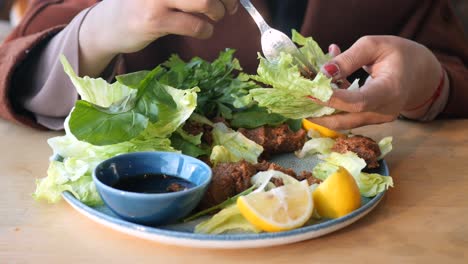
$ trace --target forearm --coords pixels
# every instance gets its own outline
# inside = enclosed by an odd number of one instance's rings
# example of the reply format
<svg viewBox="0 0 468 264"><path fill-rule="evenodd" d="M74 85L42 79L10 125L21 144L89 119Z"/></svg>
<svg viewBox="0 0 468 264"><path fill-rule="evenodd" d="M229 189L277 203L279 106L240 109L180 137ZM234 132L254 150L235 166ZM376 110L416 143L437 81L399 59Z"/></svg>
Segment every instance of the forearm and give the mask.
<svg viewBox="0 0 468 264"><path fill-rule="evenodd" d="M106 18L107 12L103 9L107 8L106 3L102 2L92 8L83 21L79 30L78 44L79 48L79 76L85 76L96 77L100 76L103 71L117 54L110 46L106 44L107 33L110 29L104 24L108 22L110 18Z"/></svg>
<svg viewBox="0 0 468 264"><path fill-rule="evenodd" d="M23 79L21 86L26 87L17 95L19 98L19 103L24 109L33 114L38 123L50 129L62 129L64 120L78 99L78 95L74 87L64 72L61 64L58 59L61 54L65 56L72 66L75 71L79 73L79 30L89 10L87 9L80 13L61 31L50 40L41 50L37 51L38 55L31 56L28 66L23 69L24 75L31 76L30 82L26 83Z"/></svg>

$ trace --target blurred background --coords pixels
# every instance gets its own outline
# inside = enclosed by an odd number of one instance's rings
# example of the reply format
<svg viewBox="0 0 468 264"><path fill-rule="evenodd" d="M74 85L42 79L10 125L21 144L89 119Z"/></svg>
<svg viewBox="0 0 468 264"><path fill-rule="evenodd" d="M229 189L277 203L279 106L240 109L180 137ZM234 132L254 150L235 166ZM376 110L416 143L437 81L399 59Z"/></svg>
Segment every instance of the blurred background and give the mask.
<svg viewBox="0 0 468 264"><path fill-rule="evenodd" d="M19 22L28 8L29 2L36 1L42 1L40 0L0 0L0 43L11 29L13 27ZM468 34L468 0L451 0L453 6L456 14L458 15L461 20L465 30Z"/></svg>

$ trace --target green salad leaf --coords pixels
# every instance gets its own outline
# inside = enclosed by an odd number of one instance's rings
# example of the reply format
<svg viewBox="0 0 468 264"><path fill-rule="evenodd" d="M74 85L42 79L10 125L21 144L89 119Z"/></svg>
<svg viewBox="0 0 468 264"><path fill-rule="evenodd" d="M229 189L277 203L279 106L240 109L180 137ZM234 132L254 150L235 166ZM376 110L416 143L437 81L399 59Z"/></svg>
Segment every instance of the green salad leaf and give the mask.
<svg viewBox="0 0 468 264"><path fill-rule="evenodd" d="M178 127L185 123L191 115L197 106L196 102L197 98L198 87L193 88L185 90L181 90L168 86L164 86L164 90L173 98L177 99L175 108L166 104L162 103L163 104L156 103L159 110L159 120L154 123L148 124L148 128L145 132L150 134L152 136L163 137L167 137L175 131L176 131Z"/></svg>
<svg viewBox="0 0 468 264"><path fill-rule="evenodd" d="M145 116L133 110L120 113L111 113L101 110L87 101L80 100L76 102L74 109L71 113L71 117L69 123L70 128L74 136L93 144L98 145L107 145L126 141L139 135L148 125L148 118Z"/></svg>
<svg viewBox="0 0 468 264"><path fill-rule="evenodd" d="M365 197L372 197L386 190L390 187L393 187L393 179L389 176L385 176L375 173L366 173L361 171L366 165L365 161L354 153L349 151L344 154L333 152L325 159L325 162L320 163L315 166L312 172L314 176L324 181L329 176L338 170L340 166L346 169L353 177L355 179L360 191L361 195Z"/></svg>
<svg viewBox="0 0 468 264"><path fill-rule="evenodd" d="M357 182L361 195L367 197L372 197L383 191L387 190L389 187L393 187L393 181L392 177L388 176L383 176L379 174L375 173L370 173L372 174L361 172L358 177Z"/></svg>
<svg viewBox="0 0 468 264"><path fill-rule="evenodd" d="M268 191L276 187L270 180L273 178L280 179L283 183L284 185L291 184L299 182L297 179L291 176L280 171L274 170L268 170L266 171L262 171L258 172L254 175L251 178L251 184L254 186L258 186L258 188L254 191Z"/></svg>
<svg viewBox="0 0 468 264"><path fill-rule="evenodd" d="M318 43L314 41L312 37L303 37L300 33L293 29L292 32L292 41L299 45L299 49L303 55L307 58L308 62L311 63L315 71L318 72L322 65L331 60L331 56L323 52Z"/></svg>
<svg viewBox="0 0 468 264"><path fill-rule="evenodd" d="M197 100L197 108L195 112L201 115L209 117L221 116L225 118L230 119L234 110L247 107L253 102L248 90L258 87L253 81L248 81L248 77L243 74L238 74L242 69L238 60L233 57L234 49L228 49L220 53L219 57L210 63L200 58L196 57L187 62L183 61L179 56L175 55L171 56L169 60L162 65L166 68L166 72L159 78L159 82L181 89L186 89L198 86L200 90Z"/></svg>
<svg viewBox="0 0 468 264"><path fill-rule="evenodd" d="M184 222L188 222L211 213L214 212L221 210L236 204L237 199L241 196L244 196L250 194L256 187L256 185L252 185L252 186L238 194L232 197L231 197L224 201L218 204L198 212L187 217L182 221Z"/></svg>
<svg viewBox="0 0 468 264"><path fill-rule="evenodd" d="M140 72L122 76L117 79L124 83L117 82L109 84L101 78L95 79L87 77L78 77L63 55L61 60L66 72L76 87L82 99L78 101L71 113L68 125L71 133L80 140L88 142L94 145L105 145L114 144L131 140L145 131L153 136L162 138L167 137L178 128L178 126L187 120L195 109L197 97L198 88L181 90L159 83L158 79L165 70L159 66L150 72Z"/></svg>
<svg viewBox="0 0 468 264"><path fill-rule="evenodd" d="M116 79L118 83L125 85L129 87L135 88L139 87L140 84L150 72L151 71L142 70L144 71L139 71L125 74L116 76Z"/></svg>
<svg viewBox="0 0 468 264"><path fill-rule="evenodd" d="M336 141L332 139L327 137L319 137L317 138L313 138L308 140L304 145L301 150L295 152L295 155L299 158L303 158L308 155L311 155L319 153L320 154L330 154L332 148Z"/></svg>
<svg viewBox="0 0 468 264"><path fill-rule="evenodd" d="M301 76L297 67L292 64L293 60L291 55L282 53L278 62L268 62L265 58L260 57L260 65L258 69L258 76L253 76L252 79L266 84L272 86L272 88L259 88L251 89L250 93L259 106L267 108L272 113L276 113L288 118L297 119L322 116L333 113L334 108L324 107L314 103L308 98L311 96L326 102L330 97L332 93L331 86L331 80L321 73L317 74L313 81Z"/></svg>
<svg viewBox="0 0 468 264"><path fill-rule="evenodd" d="M241 160L245 160L253 164L257 163L258 159L264 148L246 137L241 133L228 128L224 123L215 123L212 133L213 137L214 145L210 159L214 165L220 162L236 162Z"/></svg>
<svg viewBox="0 0 468 264"><path fill-rule="evenodd" d="M102 78L91 78L86 76L82 78L77 75L65 57L66 56L61 55L60 60L63 66L64 71L69 77L82 100L92 103L94 105L104 108L110 108L109 111L112 112L125 111L133 107L133 106L138 90L117 82L110 84Z"/></svg>
<svg viewBox="0 0 468 264"><path fill-rule="evenodd" d="M232 119L230 121L230 126L237 128L246 128L250 129L259 127L265 125L269 125L274 126L279 125L287 121L289 119L279 114L269 113L266 108L259 107L255 105L255 106L246 109L242 111L237 112L232 115Z"/></svg>
<svg viewBox="0 0 468 264"><path fill-rule="evenodd" d="M136 138L126 142L103 146L96 146L86 142L77 140L73 135L66 135L49 139L48 142L54 153L47 173L47 177L37 180L37 187L33 196L37 199L43 199L52 202L56 202L60 199L62 191L69 191L78 199L84 203L90 205L97 205L102 203L92 180L92 172L97 165L104 160L120 154L141 151L175 151L170 145L170 141L165 138L153 138L149 139L141 138Z"/></svg>
<svg viewBox="0 0 468 264"><path fill-rule="evenodd" d="M389 136L391 137L386 137L382 139L378 142L379 148L381 152L381 154L378 158L379 160L384 158L392 149L392 145L393 137Z"/></svg>
<svg viewBox="0 0 468 264"><path fill-rule="evenodd" d="M296 63L290 54L281 53L278 60L274 61L270 61L259 55L260 62L256 75L250 77L254 80L272 87L270 88L259 88L251 89L250 93L259 106L267 108L269 112L280 114L285 117L295 119L299 119L309 117L315 117L332 114L334 109L317 105L308 98L312 96L322 101L327 101L332 95L331 79L320 73L320 66L331 58L327 55L325 55L316 42L311 38L305 38L295 31L293 31L293 41L302 46L300 49L306 58L312 65L314 71L318 73L313 80L307 78L302 76Z"/></svg>
<svg viewBox="0 0 468 264"><path fill-rule="evenodd" d="M195 145L199 145L203 142L202 141L203 132L200 132L200 133L196 135L192 135L187 132L181 127L181 126L176 129L175 134L177 134L182 138L187 141Z"/></svg>
<svg viewBox="0 0 468 264"><path fill-rule="evenodd" d="M343 167L344 168L356 179L359 174L366 166L367 165L364 159L360 158L356 153L349 151L347 151L347 152L343 154L335 152L330 153L325 159L325 161L334 165Z"/></svg>
<svg viewBox="0 0 468 264"><path fill-rule="evenodd" d="M207 155L209 155L211 151L210 150L208 146L204 147L199 144L192 143L194 142L185 138L177 133L173 133L170 138L171 142L171 146L176 149L180 150L183 154L188 155L193 157L197 157Z"/></svg>
<svg viewBox="0 0 468 264"><path fill-rule="evenodd" d="M258 233L262 231L254 226L247 220L243 217L240 211L236 205L233 205L222 210L207 220L202 222L195 227L195 233L211 234L234 233Z"/></svg>

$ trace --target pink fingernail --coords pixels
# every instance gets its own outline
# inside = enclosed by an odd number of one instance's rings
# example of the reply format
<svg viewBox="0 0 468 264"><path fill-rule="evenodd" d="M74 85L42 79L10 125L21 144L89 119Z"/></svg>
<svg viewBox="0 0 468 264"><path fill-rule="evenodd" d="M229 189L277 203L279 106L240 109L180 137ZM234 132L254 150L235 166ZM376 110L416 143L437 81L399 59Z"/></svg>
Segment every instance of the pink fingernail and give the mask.
<svg viewBox="0 0 468 264"><path fill-rule="evenodd" d="M332 77L336 76L339 72L339 69L337 65L333 63L331 63L323 66L323 68L328 76Z"/></svg>

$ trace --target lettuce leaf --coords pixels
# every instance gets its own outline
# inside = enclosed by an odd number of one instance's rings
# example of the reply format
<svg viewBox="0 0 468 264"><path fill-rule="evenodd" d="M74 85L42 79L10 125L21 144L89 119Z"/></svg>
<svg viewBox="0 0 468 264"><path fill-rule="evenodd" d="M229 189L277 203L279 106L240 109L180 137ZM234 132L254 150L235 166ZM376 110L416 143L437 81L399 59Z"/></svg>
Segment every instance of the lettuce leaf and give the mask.
<svg viewBox="0 0 468 264"><path fill-rule="evenodd" d="M120 113L116 113L100 110L89 102L80 100L76 102L75 106L70 114L70 118L69 125L70 129L75 136L80 139L96 145L107 145L127 141L139 135L148 125L148 118L145 116L132 110L130 111Z"/></svg>
<svg viewBox="0 0 468 264"><path fill-rule="evenodd" d="M162 137L162 138L167 137L171 134L189 118L195 109L197 105L197 93L200 89L197 87L190 89L185 90L181 90L168 86L164 86L165 91L173 98L176 98L176 108L174 109L166 104L158 104L159 114L159 119L157 122L149 124L147 129L145 132L151 136Z"/></svg>
<svg viewBox="0 0 468 264"><path fill-rule="evenodd" d="M197 157L210 154L210 150L209 147L206 147L199 144L194 144L193 141L189 140L188 139L183 137L179 134L177 133L173 133L170 138L171 142L171 146L178 150L180 150L183 154L188 155L193 157Z"/></svg>
<svg viewBox="0 0 468 264"><path fill-rule="evenodd" d="M392 147L392 143L393 137L389 136L391 137L386 137L380 140L378 143L381 153L381 154L378 159L383 159L390 151L391 153Z"/></svg>
<svg viewBox="0 0 468 264"><path fill-rule="evenodd" d="M333 152L328 156L325 159L325 161L334 165L343 167L344 168L355 178L357 178L359 174L366 166L367 165L364 159L358 157L356 153L349 151L347 151L347 152L343 154L335 152Z"/></svg>
<svg viewBox="0 0 468 264"><path fill-rule="evenodd" d="M194 113L190 116L189 120L190 120L197 123L208 125L212 127L214 126L214 123L204 116L200 115L196 113Z"/></svg>
<svg viewBox="0 0 468 264"><path fill-rule="evenodd" d="M176 129L175 134L177 134L182 138L187 141L195 145L199 145L203 142L202 141L203 132L200 133L196 135L192 135L187 132L181 126Z"/></svg>
<svg viewBox="0 0 468 264"><path fill-rule="evenodd" d="M263 147L260 145L249 139L239 132L233 130L229 128L223 123L215 123L212 133L213 137L214 145L210 159L215 165L219 162L225 162L229 161L234 162L241 160L246 160L246 161L254 164L257 163L258 158L263 151Z"/></svg>
<svg viewBox="0 0 468 264"><path fill-rule="evenodd" d="M234 233L257 233L261 232L261 230L252 225L249 221L244 218L235 204L222 210L207 220L202 222L195 227L195 233L211 234Z"/></svg>
<svg viewBox="0 0 468 264"><path fill-rule="evenodd" d="M392 177L388 176L383 176L379 174L374 173L370 173L372 174L361 172L358 177L357 182L361 195L367 197L372 197L383 191L387 190L389 187L393 187L393 181Z"/></svg>
<svg viewBox="0 0 468 264"><path fill-rule="evenodd" d="M268 113L266 108L259 107L256 105L242 111L236 112L232 115L232 119L230 121L230 126L237 128L246 128L251 129L266 125L275 126L279 125L287 121L289 119L279 114L272 113Z"/></svg>
<svg viewBox="0 0 468 264"><path fill-rule="evenodd" d="M298 180L291 176L280 171L274 170L269 170L265 171L261 171L257 173L253 176L251 178L251 184L259 187L253 192L264 191L268 191L276 187L272 182L269 181L273 178L280 179L281 179L284 185L300 182Z"/></svg>
<svg viewBox="0 0 468 264"><path fill-rule="evenodd" d="M60 60L63 66L64 71L69 77L82 100L89 102L97 106L105 108L110 108L112 112L118 112L112 109L113 104L121 108L121 111L132 107L137 94L137 90L118 82L111 84L101 78L94 79L87 76L81 78L76 74L64 55L60 55Z"/></svg>
<svg viewBox="0 0 468 264"><path fill-rule="evenodd" d="M295 152L296 157L301 158L303 158L308 155L311 155L319 153L320 154L329 154L331 153L331 149L336 141L332 139L325 137L319 137L317 138L313 138L307 141L304 145L301 150Z"/></svg>
<svg viewBox="0 0 468 264"><path fill-rule="evenodd" d="M229 149L224 146L219 145L215 145L211 150L210 159L213 165L217 165L218 163L237 162L243 159L243 157L239 155L236 155L230 151L229 150Z"/></svg>
<svg viewBox="0 0 468 264"><path fill-rule="evenodd" d="M332 93L331 86L331 80L319 72L313 80L302 77L297 67L293 65L293 59L291 55L282 53L279 60L275 62L270 62L260 56L260 63L257 72L257 76L250 77L257 81L271 86L273 88L259 88L251 89L250 93L259 106L267 108L272 113L276 113L288 118L296 119L321 116L333 113L334 108L324 107L314 103L307 97L311 96L326 102L330 98Z"/></svg>
<svg viewBox="0 0 468 264"><path fill-rule="evenodd" d="M319 72L322 65L331 60L331 56L323 52L318 43L314 41L312 37L303 37L300 33L293 29L292 32L292 41L299 45L299 49L304 56L305 56L309 63L311 63L315 71L315 72Z"/></svg>
<svg viewBox="0 0 468 264"><path fill-rule="evenodd" d="M143 71L139 71L125 74L116 76L116 80L120 83L129 87L135 88L139 87L140 84L150 72L151 71L144 70Z"/></svg>
<svg viewBox="0 0 468 264"><path fill-rule="evenodd" d="M251 89L250 93L259 106L268 108L269 112L280 114L288 118L297 119L311 117L315 117L332 114L334 109L317 105L307 98L311 96L323 101L327 101L331 96L332 92L331 79L320 73L320 66L331 58L323 52L315 41L311 38L305 38L295 31L293 31L293 41L302 46L299 48L306 58L312 65L314 71L318 73L313 80L308 79L302 76L295 61L290 54L282 53L277 61L268 61L259 54L260 63L257 71L257 75L250 77L254 80L271 86L273 88L261 88Z"/></svg>
<svg viewBox="0 0 468 264"><path fill-rule="evenodd" d="M327 162L321 162L314 167L312 171L313 176L323 181L329 176L337 171L339 168L338 166Z"/></svg>
<svg viewBox="0 0 468 264"><path fill-rule="evenodd" d="M352 152L348 152L343 154L332 152L325 160L325 162L320 163L315 166L312 172L314 176L324 181L329 176L338 170L339 166L343 167L348 170L355 180L359 188L361 195L365 197L372 197L386 190L390 187L393 187L393 179L389 176L385 176L375 173L366 173L361 170L366 166L365 161Z"/></svg>
<svg viewBox="0 0 468 264"><path fill-rule="evenodd" d="M92 172L97 165L104 160L120 154L139 151L175 151L170 145L170 141L165 138L157 138L145 139L140 137L129 141L111 145L101 146L96 146L89 143L77 140L73 135L66 135L49 139L48 142L54 153L51 159L46 177L38 180L36 190L33 196L37 199L43 199L53 203L59 200L63 191L69 191L78 199L84 203L90 205L97 205L102 203L92 180Z"/></svg>
<svg viewBox="0 0 468 264"><path fill-rule="evenodd" d="M199 89L193 88L182 91L160 83L157 80L165 70L159 66L150 72L140 72L119 77L120 81L110 84L101 78L96 79L87 77L81 78L77 76L63 55L61 61L65 71L74 84L82 99L77 102L75 107L72 111L68 122L69 130L77 139L88 142L94 145L109 145L127 141L133 139L145 131L156 137L166 137L176 130L189 117L196 107L196 93ZM176 103L174 98L178 99Z"/></svg>

